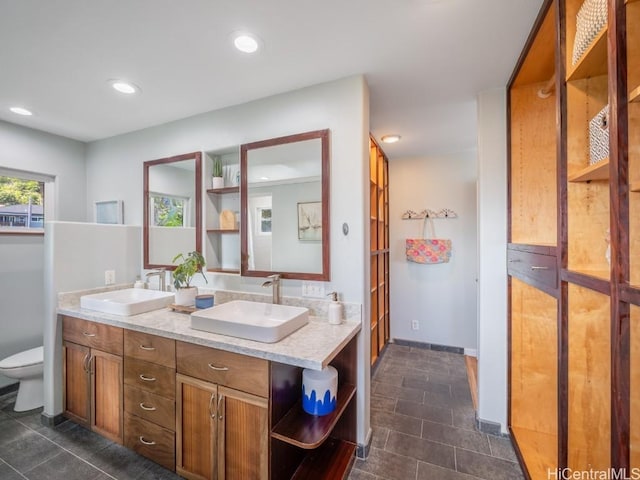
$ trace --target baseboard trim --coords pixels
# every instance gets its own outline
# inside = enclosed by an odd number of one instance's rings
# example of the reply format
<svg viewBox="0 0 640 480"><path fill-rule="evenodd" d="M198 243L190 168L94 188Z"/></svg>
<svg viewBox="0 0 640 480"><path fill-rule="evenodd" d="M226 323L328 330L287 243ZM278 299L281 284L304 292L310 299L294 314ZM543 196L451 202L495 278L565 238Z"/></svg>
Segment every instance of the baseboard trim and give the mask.
<svg viewBox="0 0 640 480"><path fill-rule="evenodd" d="M397 345L413 347L427 349L437 351L459 354L465 354L465 349L461 347L457 347L430 343L420 342L410 340L398 339L393 339L389 342Z"/></svg>
<svg viewBox="0 0 640 480"><path fill-rule="evenodd" d="M63 414L58 414L53 416L47 415L49 414L42 413L40 419L42 425L52 428L60 424L66 420Z"/></svg>
<svg viewBox="0 0 640 480"><path fill-rule="evenodd" d="M367 436L366 443L364 444L357 444L356 451L356 459L366 460L369 454L371 448L372 438L372 429L369 429Z"/></svg>
<svg viewBox="0 0 640 480"><path fill-rule="evenodd" d="M479 431L483 433L488 434L499 437L510 438L510 434L503 432L502 433L501 424L496 422L480 419L476 414L476 427Z"/></svg>
<svg viewBox="0 0 640 480"><path fill-rule="evenodd" d="M19 381L15 383L11 384L0 387L0 396L17 391L19 387Z"/></svg>

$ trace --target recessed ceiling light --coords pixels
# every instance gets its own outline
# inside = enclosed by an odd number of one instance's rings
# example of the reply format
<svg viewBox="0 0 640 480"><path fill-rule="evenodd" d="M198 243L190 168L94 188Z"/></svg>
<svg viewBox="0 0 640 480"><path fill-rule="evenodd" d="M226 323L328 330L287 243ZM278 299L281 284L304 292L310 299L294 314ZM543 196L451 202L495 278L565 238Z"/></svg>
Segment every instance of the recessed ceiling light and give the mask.
<svg viewBox="0 0 640 480"><path fill-rule="evenodd" d="M26 116L30 116L34 114L29 110L25 108L15 106L17 107L12 107L11 106L10 111L16 114Z"/></svg>
<svg viewBox="0 0 640 480"><path fill-rule="evenodd" d="M401 136L396 134L391 134L393 135L386 135L381 137L382 142L390 144L390 143L394 143L398 142L401 138Z"/></svg>
<svg viewBox="0 0 640 480"><path fill-rule="evenodd" d="M132 83L120 80L111 80L110 82L112 87L117 91L121 93L129 95L138 93L141 89Z"/></svg>
<svg viewBox="0 0 640 480"><path fill-rule="evenodd" d="M259 50L261 43L257 36L244 32L237 32L233 34L233 41L235 48L244 53L254 53Z"/></svg>

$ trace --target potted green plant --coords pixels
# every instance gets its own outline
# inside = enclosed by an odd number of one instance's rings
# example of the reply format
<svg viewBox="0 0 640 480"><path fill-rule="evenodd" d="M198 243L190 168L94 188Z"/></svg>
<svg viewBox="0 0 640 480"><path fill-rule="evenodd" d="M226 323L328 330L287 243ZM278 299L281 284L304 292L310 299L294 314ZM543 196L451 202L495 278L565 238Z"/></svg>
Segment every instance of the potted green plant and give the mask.
<svg viewBox="0 0 640 480"><path fill-rule="evenodd" d="M221 159L218 155L213 157L212 174L212 188L217 189L224 188L223 168Z"/></svg>
<svg viewBox="0 0 640 480"><path fill-rule="evenodd" d="M173 258L172 263L176 264L176 261L180 260L173 272L173 282L175 289L175 301L176 305L191 306L195 305L195 298L197 294L197 288L190 285L192 279L197 273L201 274L208 284L207 278L204 273L205 260L201 253L196 251L193 251L185 255L181 253L177 255Z"/></svg>

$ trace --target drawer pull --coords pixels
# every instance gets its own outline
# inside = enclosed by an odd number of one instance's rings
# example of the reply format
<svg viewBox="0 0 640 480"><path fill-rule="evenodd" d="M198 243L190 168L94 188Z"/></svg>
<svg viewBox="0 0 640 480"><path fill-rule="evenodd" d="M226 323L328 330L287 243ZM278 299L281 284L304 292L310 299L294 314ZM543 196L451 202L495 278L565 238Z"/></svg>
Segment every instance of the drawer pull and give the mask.
<svg viewBox="0 0 640 480"><path fill-rule="evenodd" d="M95 337L96 335L95 333L91 334L93 333L83 332L83 335L87 337Z"/></svg>
<svg viewBox="0 0 640 480"><path fill-rule="evenodd" d="M146 406L143 402L139 404L140 408L146 411L155 411L156 409L156 407L150 406L151 407Z"/></svg>
<svg viewBox="0 0 640 480"><path fill-rule="evenodd" d="M151 382L156 381L156 378L154 377L148 377L140 373L139 378L144 381Z"/></svg>
<svg viewBox="0 0 640 480"><path fill-rule="evenodd" d="M549 267L541 266L532 266L530 267L532 271L541 270L549 270Z"/></svg>
<svg viewBox="0 0 640 480"><path fill-rule="evenodd" d="M216 397L216 393L212 393L210 398L209 407L210 417L214 419L215 419L216 415L216 414L213 410L213 405L215 401Z"/></svg>
<svg viewBox="0 0 640 480"><path fill-rule="evenodd" d="M155 349L155 347L150 347L142 345L139 345L139 348L146 351L154 351Z"/></svg>
<svg viewBox="0 0 640 480"><path fill-rule="evenodd" d="M217 408L219 416L219 420L222 420L223 418L223 414L222 410L223 404L222 404L224 396L221 394L219 397L218 401L218 405Z"/></svg>
<svg viewBox="0 0 640 480"><path fill-rule="evenodd" d="M140 436L139 439L139 441L145 445L147 445L151 446L156 445L156 442L154 441L149 441L145 440L143 436Z"/></svg>
<svg viewBox="0 0 640 480"><path fill-rule="evenodd" d="M227 367L220 367L213 365L210 363L207 365L212 369L216 371L227 371L230 369Z"/></svg>

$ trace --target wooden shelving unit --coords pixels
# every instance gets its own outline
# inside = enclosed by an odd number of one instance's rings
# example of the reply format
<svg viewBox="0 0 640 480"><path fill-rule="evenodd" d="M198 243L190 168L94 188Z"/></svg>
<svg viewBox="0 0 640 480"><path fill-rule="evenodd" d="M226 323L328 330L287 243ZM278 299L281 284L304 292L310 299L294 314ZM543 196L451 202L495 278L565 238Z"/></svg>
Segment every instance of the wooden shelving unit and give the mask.
<svg viewBox="0 0 640 480"><path fill-rule="evenodd" d="M632 103L640 102L640 86L637 87L629 93L629 102Z"/></svg>
<svg viewBox="0 0 640 480"><path fill-rule="evenodd" d="M581 58L576 65L567 67L567 81L571 81L596 76L607 74L607 30L606 25L595 38L590 47L586 50Z"/></svg>
<svg viewBox="0 0 640 480"><path fill-rule="evenodd" d="M297 403L278 423L273 429L271 433L272 437L304 449L314 449L320 446L329 436L354 395L356 390L354 386L346 384L340 386L337 395L337 405L335 411L327 415L321 416L314 416L307 413L302 409L301 403Z"/></svg>
<svg viewBox="0 0 640 480"><path fill-rule="evenodd" d="M241 187L237 186L229 186L231 187L227 187L215 189L208 189L206 190L208 194L222 194L239 193Z"/></svg>
<svg viewBox="0 0 640 480"><path fill-rule="evenodd" d="M240 230L238 229L207 229L207 233L227 234L236 234L240 232Z"/></svg>
<svg viewBox="0 0 640 480"><path fill-rule="evenodd" d="M609 180L609 160L610 159L606 158L595 164L590 165L576 174L569 177L569 182L589 182L595 180Z"/></svg>
<svg viewBox="0 0 640 480"><path fill-rule="evenodd" d="M291 480L318 480L337 479L342 478L345 471L350 471L352 465L355 460L355 444L331 438L311 455L307 456L299 468L293 476Z"/></svg>
<svg viewBox="0 0 640 480"><path fill-rule="evenodd" d="M375 364L382 350L388 341L390 333L389 318L389 197L388 160L384 153L374 139L370 137L370 271L370 311L369 326L371 338L371 365Z"/></svg>

